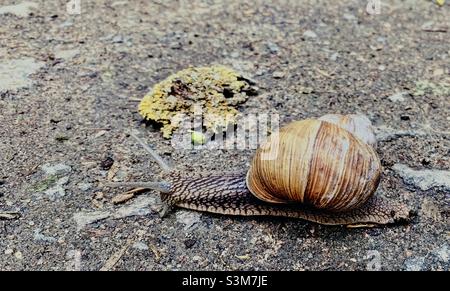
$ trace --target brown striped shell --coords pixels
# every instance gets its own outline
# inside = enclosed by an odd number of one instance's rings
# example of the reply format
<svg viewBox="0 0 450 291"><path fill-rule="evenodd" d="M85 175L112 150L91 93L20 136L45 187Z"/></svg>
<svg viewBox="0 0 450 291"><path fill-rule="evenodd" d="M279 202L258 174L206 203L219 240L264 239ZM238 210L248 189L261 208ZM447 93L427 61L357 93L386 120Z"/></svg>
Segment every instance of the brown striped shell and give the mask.
<svg viewBox="0 0 450 291"><path fill-rule="evenodd" d="M351 114L347 115L337 114L327 114L317 119L319 120L326 121L337 125L349 131L364 142L369 145L376 147L376 140L373 127L370 120L364 115L358 114Z"/></svg>
<svg viewBox="0 0 450 291"><path fill-rule="evenodd" d="M247 175L246 183L248 188L253 195L264 201L274 203L304 203L320 209L326 209L332 211L346 211L359 207L365 203L375 191L379 182L381 171L381 166L379 158L373 148L345 129L337 125L323 120L308 119L291 123L280 129L279 133L270 137L266 144L257 150Z"/></svg>

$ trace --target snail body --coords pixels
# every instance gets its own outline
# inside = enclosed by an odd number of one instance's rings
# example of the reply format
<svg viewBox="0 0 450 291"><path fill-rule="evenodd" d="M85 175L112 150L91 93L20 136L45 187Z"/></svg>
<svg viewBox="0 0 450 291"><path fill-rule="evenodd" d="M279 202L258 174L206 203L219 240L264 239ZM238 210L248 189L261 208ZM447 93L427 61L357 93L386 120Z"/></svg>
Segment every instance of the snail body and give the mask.
<svg viewBox="0 0 450 291"><path fill-rule="evenodd" d="M331 117L333 121L317 119L310 119L293 122L283 127L256 151L249 170L245 173L201 174L188 174L173 170L151 149L141 140L134 136L165 170L164 182L128 183L137 186L160 190L162 200L169 205L206 212L231 215L253 216L262 215L300 218L322 224L337 225L373 224L378 225L392 223L410 218L410 211L406 205L373 195L380 181L381 163L372 145L371 133L361 130L360 126L368 128L365 122L353 122L352 118L360 118L356 115L352 117Z"/></svg>
<svg viewBox="0 0 450 291"><path fill-rule="evenodd" d="M262 201L251 194L246 185L245 173L229 173L221 175L201 174L194 174L190 175L174 172L164 175L169 186L166 193L162 193L161 198L165 203L186 209L219 214L241 216L267 216L297 218L325 225L358 225L366 226L391 224L410 220L411 213L408 207L404 204L374 195L361 207L348 211L335 212L316 208L302 204L275 204ZM202 185L201 189L197 185Z"/></svg>

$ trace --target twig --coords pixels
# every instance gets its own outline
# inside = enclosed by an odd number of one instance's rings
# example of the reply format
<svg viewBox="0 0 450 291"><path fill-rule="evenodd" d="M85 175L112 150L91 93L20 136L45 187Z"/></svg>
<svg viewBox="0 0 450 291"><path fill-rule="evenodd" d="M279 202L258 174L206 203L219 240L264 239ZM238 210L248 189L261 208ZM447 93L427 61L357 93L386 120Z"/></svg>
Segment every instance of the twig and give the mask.
<svg viewBox="0 0 450 291"><path fill-rule="evenodd" d="M445 33L449 30L445 27L437 27L435 28L426 28L422 29L423 31L428 32L438 32Z"/></svg>
<svg viewBox="0 0 450 291"><path fill-rule="evenodd" d="M0 212L0 220L12 220L20 218L20 216L21 216L19 212L9 211L5 212Z"/></svg>
<svg viewBox="0 0 450 291"><path fill-rule="evenodd" d="M126 243L119 251L115 253L108 259L104 265L100 270L101 271L108 271L112 269L117 263L125 253L131 245L133 241L132 239L129 239Z"/></svg>
<svg viewBox="0 0 450 291"><path fill-rule="evenodd" d="M159 261L161 257L160 251L158 250L156 246L151 243L148 243L148 245L150 249L154 255L155 257L155 261Z"/></svg>
<svg viewBox="0 0 450 291"><path fill-rule="evenodd" d="M167 5L165 5L165 4L155 0L150 1L154 4L159 5L165 8L171 8Z"/></svg>

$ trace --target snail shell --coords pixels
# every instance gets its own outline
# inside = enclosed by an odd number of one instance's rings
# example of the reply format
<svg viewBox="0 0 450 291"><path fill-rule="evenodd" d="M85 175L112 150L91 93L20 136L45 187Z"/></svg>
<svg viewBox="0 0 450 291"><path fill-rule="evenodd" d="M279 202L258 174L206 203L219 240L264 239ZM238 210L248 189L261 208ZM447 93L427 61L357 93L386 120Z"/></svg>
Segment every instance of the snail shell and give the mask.
<svg viewBox="0 0 450 291"><path fill-rule="evenodd" d="M376 138L374 133L374 129L372 125L370 120L364 115L360 114L351 114L347 115L335 114L327 114L317 119L326 121L337 125L349 131L364 142L369 145L376 147Z"/></svg>
<svg viewBox="0 0 450 291"><path fill-rule="evenodd" d="M348 211L359 207L365 203L375 191L379 183L381 171L381 163L373 148L355 135L342 127L324 120L308 119L291 123L280 129L279 133L271 136L267 142L256 152L246 177L247 187L253 195L261 200L272 203L302 203L310 205L316 208L334 211Z"/></svg>

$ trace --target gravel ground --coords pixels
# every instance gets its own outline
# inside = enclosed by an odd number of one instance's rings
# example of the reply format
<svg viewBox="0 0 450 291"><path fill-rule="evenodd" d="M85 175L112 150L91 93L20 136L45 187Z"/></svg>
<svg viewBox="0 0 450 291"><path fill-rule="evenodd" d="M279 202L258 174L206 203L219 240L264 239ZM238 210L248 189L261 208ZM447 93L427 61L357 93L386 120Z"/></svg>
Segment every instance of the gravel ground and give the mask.
<svg viewBox="0 0 450 291"><path fill-rule="evenodd" d="M193 270L350 270L373 269L394 270L449 270L449 213L450 34L450 2L440 7L433 1L382 1L380 15L366 14L366 1L261 1L249 6L236 1L130 1L81 0L81 15L68 15L64 1L33 0L25 3L9 0L0 0L0 269L5 270ZM227 65L254 78L261 92L238 108L243 113L267 112L280 114L282 123L329 113L365 113L376 126L391 128L391 135L379 144L378 149L384 169L380 192L389 198L405 202L417 211L417 217L409 224L378 228L353 229L324 226L293 219L228 217L176 209L162 219L158 214L162 204L155 192L140 195L121 205L114 205L110 200L122 190L103 187L103 181L130 181L157 180L160 171L139 146L125 134L131 129L138 130L156 149L180 169L188 171L242 170L247 169L253 150L182 151L173 149L169 140L164 139L157 128L143 124L137 110L137 103L155 83L186 67L211 64Z"/></svg>

